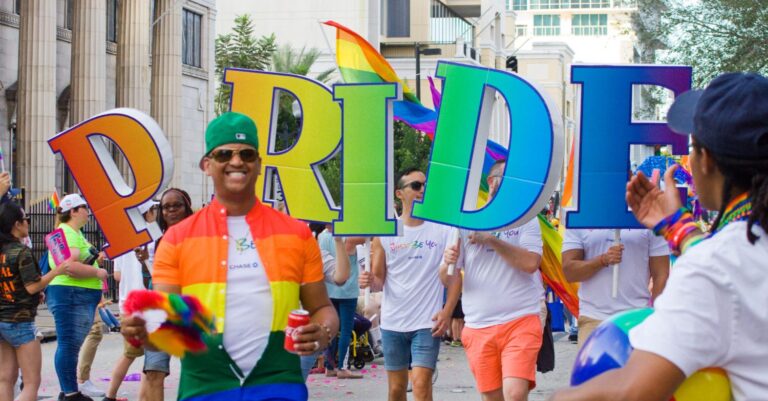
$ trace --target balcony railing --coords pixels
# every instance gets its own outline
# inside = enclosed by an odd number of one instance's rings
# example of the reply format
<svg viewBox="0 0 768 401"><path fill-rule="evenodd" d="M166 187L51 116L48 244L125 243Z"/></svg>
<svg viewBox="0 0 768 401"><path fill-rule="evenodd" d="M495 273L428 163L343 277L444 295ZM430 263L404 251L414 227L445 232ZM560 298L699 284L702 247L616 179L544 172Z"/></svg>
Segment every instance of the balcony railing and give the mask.
<svg viewBox="0 0 768 401"><path fill-rule="evenodd" d="M431 0L430 29L430 42L435 43L455 43L460 36L466 44L467 43L474 48L474 25L462 17L450 7L438 0Z"/></svg>

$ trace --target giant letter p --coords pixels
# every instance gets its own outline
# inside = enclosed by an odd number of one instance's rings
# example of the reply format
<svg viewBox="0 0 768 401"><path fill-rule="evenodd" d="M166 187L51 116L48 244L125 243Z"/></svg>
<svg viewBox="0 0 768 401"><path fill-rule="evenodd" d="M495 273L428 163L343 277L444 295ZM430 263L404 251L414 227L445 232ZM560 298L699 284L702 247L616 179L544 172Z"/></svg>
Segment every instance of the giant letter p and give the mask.
<svg viewBox="0 0 768 401"><path fill-rule="evenodd" d="M170 146L157 123L145 114L133 109L120 108L105 112L59 134L48 141L53 152L61 154L101 228L109 245L105 250L110 259L123 254L160 236L160 231L155 223L147 224L136 207L149 200L169 182L173 172L173 157ZM124 155L133 174L135 183L132 189L124 180L107 147L103 138L111 140Z"/></svg>

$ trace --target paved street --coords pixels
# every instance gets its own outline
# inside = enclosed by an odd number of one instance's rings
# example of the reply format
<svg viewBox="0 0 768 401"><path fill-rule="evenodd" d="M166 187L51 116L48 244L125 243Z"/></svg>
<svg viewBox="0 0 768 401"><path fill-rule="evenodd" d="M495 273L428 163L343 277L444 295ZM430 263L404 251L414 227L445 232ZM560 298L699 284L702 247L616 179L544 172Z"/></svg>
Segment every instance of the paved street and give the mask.
<svg viewBox="0 0 768 401"><path fill-rule="evenodd" d="M335 378L327 378L323 375L311 375L308 381L310 400L341 401L385 400L387 392L386 373L383 368L382 360L378 359L363 369L364 380L339 380ZM443 345L438 366L438 376L435 386L435 401L477 400L479 397L462 348L454 348ZM563 333L555 333L556 371L537 375L537 387L531 394L530 401L545 400L553 390L567 385L572 364L578 347L569 342ZM112 333L104 336L104 340L98 350L90 379L100 387L106 390L113 365L122 353L122 337L118 334ZM43 343L43 379L40 393L41 399L50 399L58 394L59 388L53 365L56 341ZM128 374L129 381L124 382L120 389L118 396L132 401L138 399L139 383L137 379L141 368L142 359L135 361ZM179 362L174 359L171 366L172 372L166 382L166 399L174 401L179 380ZM45 331L46 325L51 323L46 311L42 311L37 324Z"/></svg>

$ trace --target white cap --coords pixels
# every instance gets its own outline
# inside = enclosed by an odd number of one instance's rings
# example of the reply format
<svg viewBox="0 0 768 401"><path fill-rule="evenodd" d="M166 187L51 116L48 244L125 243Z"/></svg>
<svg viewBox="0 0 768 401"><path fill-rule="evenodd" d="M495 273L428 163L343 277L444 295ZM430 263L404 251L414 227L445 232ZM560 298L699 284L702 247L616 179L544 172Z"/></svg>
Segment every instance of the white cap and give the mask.
<svg viewBox="0 0 768 401"><path fill-rule="evenodd" d="M138 210L142 215L149 211L153 206L157 206L159 204L158 202L153 200L150 200L138 206Z"/></svg>
<svg viewBox="0 0 768 401"><path fill-rule="evenodd" d="M71 194L64 196L59 205L61 209L62 213L69 211L74 208L80 206L87 206L86 202L81 195L77 194Z"/></svg>

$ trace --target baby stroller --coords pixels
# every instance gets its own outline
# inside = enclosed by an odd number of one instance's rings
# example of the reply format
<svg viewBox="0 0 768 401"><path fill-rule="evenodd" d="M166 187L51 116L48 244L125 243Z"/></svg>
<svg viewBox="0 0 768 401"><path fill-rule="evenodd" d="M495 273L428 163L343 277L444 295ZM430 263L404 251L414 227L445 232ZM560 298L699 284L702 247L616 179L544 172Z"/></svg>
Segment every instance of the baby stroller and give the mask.
<svg viewBox="0 0 768 401"><path fill-rule="evenodd" d="M369 340L370 336L368 332L371 327L371 321L356 312L354 318L354 323L352 335L352 340L350 344L347 361L347 368L350 369L352 365L357 369L363 369L366 363L374 360L375 356Z"/></svg>

